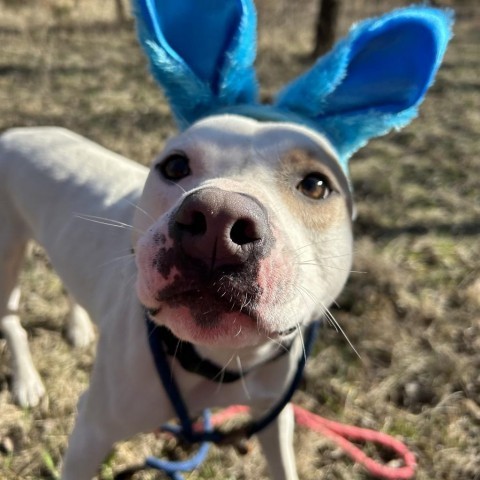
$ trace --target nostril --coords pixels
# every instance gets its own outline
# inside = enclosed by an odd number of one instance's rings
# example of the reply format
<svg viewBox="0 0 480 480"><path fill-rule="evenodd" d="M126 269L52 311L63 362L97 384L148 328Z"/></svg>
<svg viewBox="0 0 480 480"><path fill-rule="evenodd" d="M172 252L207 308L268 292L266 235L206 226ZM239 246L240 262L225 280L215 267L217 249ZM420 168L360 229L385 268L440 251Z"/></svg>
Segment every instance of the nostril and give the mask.
<svg viewBox="0 0 480 480"><path fill-rule="evenodd" d="M187 232L193 235L204 235L207 230L207 222L205 216L202 212L198 211L189 212L188 216L184 213L181 218L177 218L176 223L177 228L181 231Z"/></svg>
<svg viewBox="0 0 480 480"><path fill-rule="evenodd" d="M269 252L274 239L269 224L267 212L256 199L240 193L224 191L216 188L205 187L188 195L173 214L169 223L169 231L173 241L172 249L182 259L189 262L191 258L196 260L195 264L188 263L188 268L197 268L197 265L207 265L207 271L212 272L220 267L233 266L238 267L250 260L255 261L264 256Z"/></svg>
<svg viewBox="0 0 480 480"><path fill-rule="evenodd" d="M230 238L235 244L239 245L243 245L259 240L261 236L258 231L257 225L254 221L247 219L238 219L233 225L230 232Z"/></svg>

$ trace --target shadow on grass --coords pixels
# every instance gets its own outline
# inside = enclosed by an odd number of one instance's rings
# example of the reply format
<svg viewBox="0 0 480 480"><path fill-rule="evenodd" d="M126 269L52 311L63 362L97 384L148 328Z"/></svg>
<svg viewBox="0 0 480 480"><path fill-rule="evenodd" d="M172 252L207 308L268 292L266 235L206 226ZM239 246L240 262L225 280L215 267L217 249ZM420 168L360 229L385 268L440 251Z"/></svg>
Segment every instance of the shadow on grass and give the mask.
<svg viewBox="0 0 480 480"><path fill-rule="evenodd" d="M55 125L60 126L78 131L89 131L93 129L101 128L105 131L115 132L116 131L123 132L126 126L131 128L135 127L135 131L140 131L144 134L157 131L163 126L168 125L171 121L171 116L167 113L162 113L156 110L150 110L142 112L137 111L111 110L111 111L99 113L82 117L72 117L71 122L63 113L55 114L50 113L46 114L39 113L35 115L31 114L28 117L28 121L24 122L25 126L33 125L36 126L48 126Z"/></svg>
<svg viewBox="0 0 480 480"><path fill-rule="evenodd" d="M438 224L413 223L409 225L394 227L386 227L369 218L368 221L362 222L362 220L358 219L355 226L356 236L368 236L374 239L389 239L394 238L402 234L421 236L434 233L438 235L465 236L475 236L480 234L480 220L471 222L453 223L436 223Z"/></svg>
<svg viewBox="0 0 480 480"><path fill-rule="evenodd" d="M33 77L38 76L39 72L39 68L35 66L36 67L31 67L23 65L8 64L4 65L0 65L0 76L5 75L10 75L26 77ZM98 71L98 67L81 67L77 66L75 67L55 67L49 69L49 73L53 74L74 75L81 73L82 74L89 74L94 73Z"/></svg>

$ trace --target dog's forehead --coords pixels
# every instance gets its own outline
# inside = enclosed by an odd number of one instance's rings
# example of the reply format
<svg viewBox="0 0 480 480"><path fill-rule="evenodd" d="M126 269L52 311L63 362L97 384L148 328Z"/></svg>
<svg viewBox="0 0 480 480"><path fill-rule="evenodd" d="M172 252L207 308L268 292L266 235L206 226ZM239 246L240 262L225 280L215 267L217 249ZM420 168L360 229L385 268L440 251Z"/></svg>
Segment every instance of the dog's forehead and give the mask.
<svg viewBox="0 0 480 480"><path fill-rule="evenodd" d="M237 159L252 157L269 159L276 161L290 151L297 150L304 150L312 153L321 161L340 166L335 150L324 136L304 126L292 123L282 122L263 122L243 116L227 114L209 117L196 123L167 144L166 151L179 150L195 155L212 157L223 156L227 153L235 154Z"/></svg>

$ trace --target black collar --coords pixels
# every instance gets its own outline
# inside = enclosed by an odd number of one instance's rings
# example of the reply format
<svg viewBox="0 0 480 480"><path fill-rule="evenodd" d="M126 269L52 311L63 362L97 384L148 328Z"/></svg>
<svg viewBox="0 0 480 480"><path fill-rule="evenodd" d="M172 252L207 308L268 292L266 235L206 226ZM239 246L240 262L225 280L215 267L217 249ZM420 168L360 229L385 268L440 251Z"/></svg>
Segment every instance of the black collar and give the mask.
<svg viewBox="0 0 480 480"><path fill-rule="evenodd" d="M246 427L239 430L234 430L227 434L217 429L210 428L206 431L195 432L186 405L167 361L167 354L163 347L164 343L161 335L155 333L159 328L149 317L149 313L145 312L147 331L149 344L155 365L163 386L168 395L180 421L180 426L175 432L190 443L210 441L216 443L224 442L240 436L248 438L265 428L275 419L291 399L301 380L307 358L313 347L318 332L320 321L312 322L306 329L304 341L304 352L299 356L297 369L291 382L281 399L264 416L249 423Z"/></svg>
<svg viewBox="0 0 480 480"><path fill-rule="evenodd" d="M166 354L175 358L186 371L199 375L214 382L221 383L231 383L239 380L244 376L257 367L257 365L241 372L226 369L200 356L193 344L179 339L166 327L154 323L146 312L145 316L146 320L149 325L149 341L153 349L159 348L163 348ZM267 360L263 364L272 362L278 359L290 351L293 341L292 341L282 347L273 357Z"/></svg>

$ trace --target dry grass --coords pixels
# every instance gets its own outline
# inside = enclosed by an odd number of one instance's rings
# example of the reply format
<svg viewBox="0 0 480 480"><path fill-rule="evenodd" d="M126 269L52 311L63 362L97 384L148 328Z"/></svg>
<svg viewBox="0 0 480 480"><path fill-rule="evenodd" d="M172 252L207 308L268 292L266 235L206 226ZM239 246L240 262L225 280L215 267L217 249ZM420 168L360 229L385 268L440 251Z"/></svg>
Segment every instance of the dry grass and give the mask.
<svg viewBox="0 0 480 480"><path fill-rule="evenodd" d="M328 417L382 430L404 439L417 455L419 464L417 480L471 480L480 478L480 231L480 177L477 160L480 149L480 72L479 41L480 13L473 2L449 2L460 7L454 39L438 79L413 126L372 143L353 159L352 172L359 215L356 227L356 270L366 273L353 274L335 313L362 357L360 362L339 334L325 327L314 358L309 363L304 388L297 394L296 401ZM13 2L0 3L0 130L16 125L62 125L146 164L175 130L162 95L148 75L131 26L116 24L113 2L52 0ZM36 409L23 411L10 403L8 353L0 339L0 477L6 479L54 478L72 424L77 396L86 386L94 352L73 351L62 338L62 323L67 311L62 288L38 246L29 257L21 279L24 290L22 312L36 362L49 391L49 401ZM260 19L259 68L265 98L306 66L316 1L259 0ZM325 440L305 431L299 431L296 438L301 479L368 480L368 476ZM189 479L265 479L263 461L257 448L245 460L231 450L214 450L205 466ZM180 454L170 442L155 445L152 438L138 438L119 446L103 470L103 478L110 478L113 470L139 461L150 449L173 456ZM356 0L343 12L342 27L372 12ZM368 3L378 9L401 3L392 1ZM388 461L388 455L371 450Z"/></svg>

